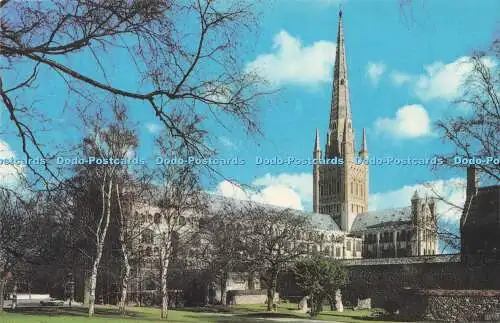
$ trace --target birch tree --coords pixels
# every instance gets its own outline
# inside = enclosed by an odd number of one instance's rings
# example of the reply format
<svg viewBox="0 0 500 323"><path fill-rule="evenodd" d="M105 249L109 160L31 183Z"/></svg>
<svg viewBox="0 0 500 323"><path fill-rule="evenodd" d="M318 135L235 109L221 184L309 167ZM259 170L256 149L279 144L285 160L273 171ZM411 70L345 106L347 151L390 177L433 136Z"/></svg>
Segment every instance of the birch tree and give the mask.
<svg viewBox="0 0 500 323"><path fill-rule="evenodd" d="M189 240L196 233L196 229L188 224L188 218L204 212L205 204L202 194L197 166L187 161L193 151L180 140L166 134L157 139L157 145L163 157L171 159L176 158L184 162L163 164L156 168L154 178L159 184L155 189L157 216L155 223L156 238L159 245L160 279L161 284L160 291L162 301L161 308L161 318L166 320L168 313L168 286L167 281L169 266L174 252L179 246L174 245L176 241ZM197 133L198 141L203 134Z"/></svg>
<svg viewBox="0 0 500 323"><path fill-rule="evenodd" d="M126 175L121 178L116 184L117 215L120 229L119 238L123 260L123 275L121 281L121 291L119 304L120 312L125 315L125 309L128 293L128 288L131 276L131 271L132 267L131 263L132 257L138 255L131 249L137 245L141 236L145 230L151 229L151 225L144 225L139 216L134 214L137 205L142 205L152 200L150 185L150 176L142 174L142 176Z"/></svg>
<svg viewBox="0 0 500 323"><path fill-rule="evenodd" d="M116 159L124 159L129 151L137 145L137 140L134 134L129 130L124 128L123 125L126 120L126 113L124 107L114 103L113 108L113 115L114 121L107 124L101 113L86 121L91 133L84 140L84 153L87 157L99 159L103 161L102 163L96 163L88 166L89 173L87 175L93 176L94 181L99 185L100 203L101 203L99 213L96 217L96 223L94 232L95 256L92 265L90 280L90 294L88 315L93 317L95 310L95 297L98 271L109 226L111 217L112 207L113 192L118 176L122 175L123 168L121 164L113 161Z"/></svg>

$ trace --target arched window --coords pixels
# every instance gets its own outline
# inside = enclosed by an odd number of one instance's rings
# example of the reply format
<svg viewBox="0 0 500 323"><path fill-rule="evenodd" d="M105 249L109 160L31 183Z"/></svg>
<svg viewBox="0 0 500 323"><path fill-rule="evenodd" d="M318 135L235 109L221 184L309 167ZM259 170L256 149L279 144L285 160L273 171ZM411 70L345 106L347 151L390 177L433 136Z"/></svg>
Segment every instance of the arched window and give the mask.
<svg viewBox="0 0 500 323"><path fill-rule="evenodd" d="M154 223L156 224L160 224L161 222L161 214L159 213L155 213L154 218Z"/></svg>

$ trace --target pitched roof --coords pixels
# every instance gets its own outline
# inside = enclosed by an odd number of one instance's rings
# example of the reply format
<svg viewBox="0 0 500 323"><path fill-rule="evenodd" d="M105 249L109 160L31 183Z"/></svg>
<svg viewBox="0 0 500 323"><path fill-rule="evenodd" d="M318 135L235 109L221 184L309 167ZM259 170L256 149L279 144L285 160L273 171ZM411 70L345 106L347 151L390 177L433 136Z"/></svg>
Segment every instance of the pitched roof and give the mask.
<svg viewBox="0 0 500 323"><path fill-rule="evenodd" d="M235 199L214 194L207 194L209 212L213 212L216 213L228 205L224 203L229 203L230 206L234 206L236 208L244 208L242 207L253 205L267 208L271 210L289 210L293 214L305 216L309 218L310 224L313 228L318 230L341 231L339 227L335 222L330 215L310 212L271 205L252 201Z"/></svg>
<svg viewBox="0 0 500 323"><path fill-rule="evenodd" d="M351 228L351 232L360 232L371 228L375 228L383 226L388 226L392 224L399 224L403 222L411 222L411 207L407 206L409 207L395 208L377 211L372 211L358 214L355 219L353 223Z"/></svg>
<svg viewBox="0 0 500 323"><path fill-rule="evenodd" d="M473 197L466 220L465 225L484 225L486 226L500 223L500 185L491 186L478 188L477 194Z"/></svg>

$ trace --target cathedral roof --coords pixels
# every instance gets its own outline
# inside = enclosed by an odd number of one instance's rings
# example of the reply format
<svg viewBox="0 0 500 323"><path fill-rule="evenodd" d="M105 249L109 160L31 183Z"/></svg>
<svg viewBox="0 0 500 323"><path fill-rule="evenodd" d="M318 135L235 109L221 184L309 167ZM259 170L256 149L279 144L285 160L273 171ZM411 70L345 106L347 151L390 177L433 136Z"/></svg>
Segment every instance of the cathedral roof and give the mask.
<svg viewBox="0 0 500 323"><path fill-rule="evenodd" d="M403 222L411 222L411 207L403 207L401 208L395 208L377 211L372 211L358 214L355 219L352 225L351 230L352 233L361 232L373 228L400 224Z"/></svg>
<svg viewBox="0 0 500 323"><path fill-rule="evenodd" d="M214 213L219 212L229 205L231 207L238 208L242 208L253 205L263 207L274 210L286 210L287 208L252 201L236 199L213 194L208 194L208 204L209 212ZM309 218L309 223L313 229L329 231L341 231L336 222L332 219L330 215L310 212L288 208L291 214L302 215Z"/></svg>

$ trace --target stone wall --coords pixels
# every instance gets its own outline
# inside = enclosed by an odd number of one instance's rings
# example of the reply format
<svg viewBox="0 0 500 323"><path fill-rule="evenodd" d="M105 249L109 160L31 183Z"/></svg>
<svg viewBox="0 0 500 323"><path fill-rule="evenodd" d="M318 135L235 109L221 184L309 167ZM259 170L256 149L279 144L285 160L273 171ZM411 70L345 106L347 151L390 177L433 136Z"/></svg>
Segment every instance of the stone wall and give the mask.
<svg viewBox="0 0 500 323"><path fill-rule="evenodd" d="M368 265L348 266L349 283L343 292L345 299L354 304L358 298L372 298L372 306L377 307L383 307L389 302L398 302L401 298L399 291L406 288L421 289L500 289L500 264L484 266L466 266L461 263L445 263L436 262L432 263L391 264L383 265Z"/></svg>
<svg viewBox="0 0 500 323"><path fill-rule="evenodd" d="M414 320L458 322L491 321L500 321L500 290L418 290L410 289L402 291L401 305L398 317L404 320Z"/></svg>
<svg viewBox="0 0 500 323"><path fill-rule="evenodd" d="M228 292L228 298L229 304L235 305L240 304L265 304L267 301L267 290L232 290ZM275 293L275 298L274 300L276 303L279 299L279 293Z"/></svg>
<svg viewBox="0 0 500 323"><path fill-rule="evenodd" d="M358 299L372 298L372 307L384 308L388 302L398 303L401 298L400 291L406 288L421 289L500 289L500 264L494 264L471 266L463 265L456 257L439 255L432 257L419 257L355 260L342 261L347 268L349 277L349 283L343 290L343 297L346 306L355 306ZM278 290L283 298L294 300L304 295L297 285L291 272L285 272L280 277Z"/></svg>

